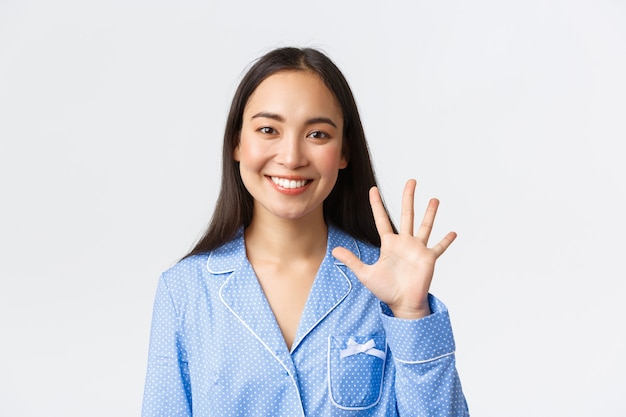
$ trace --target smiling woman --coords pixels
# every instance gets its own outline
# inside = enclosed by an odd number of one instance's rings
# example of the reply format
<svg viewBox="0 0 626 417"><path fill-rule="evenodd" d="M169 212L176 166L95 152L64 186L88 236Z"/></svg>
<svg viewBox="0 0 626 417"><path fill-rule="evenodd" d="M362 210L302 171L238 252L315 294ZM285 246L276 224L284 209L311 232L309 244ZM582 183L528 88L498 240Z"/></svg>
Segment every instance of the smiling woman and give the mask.
<svg viewBox="0 0 626 417"><path fill-rule="evenodd" d="M409 179L404 190L400 230L394 228L380 197L355 101L345 78L328 57L313 49L282 48L262 56L244 77L233 99L224 138L222 187L213 218L204 237L186 257L162 275L155 300L148 369L143 406L143 416L466 416L468 411L455 366L454 342L446 307L429 292L436 260L457 237L453 231L432 247L427 247L439 201L431 199L420 227L414 232L414 181Z"/></svg>
<svg viewBox="0 0 626 417"><path fill-rule="evenodd" d="M315 73L308 71L282 71L268 77L258 86L245 107L239 145L235 148L234 159L239 162L241 177L246 188L254 199L254 212L251 227L257 222L273 222L272 216L299 221L299 227L318 227L323 221L323 202L330 193L336 182L339 170L346 167L347 161L342 149L343 135L343 115L337 101L321 79Z"/></svg>

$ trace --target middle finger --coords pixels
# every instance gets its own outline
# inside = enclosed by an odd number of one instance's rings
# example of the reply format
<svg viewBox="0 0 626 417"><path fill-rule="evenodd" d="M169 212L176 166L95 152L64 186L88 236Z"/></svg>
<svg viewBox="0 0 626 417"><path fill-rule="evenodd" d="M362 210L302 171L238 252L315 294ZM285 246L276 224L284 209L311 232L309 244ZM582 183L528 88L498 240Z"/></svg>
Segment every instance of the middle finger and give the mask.
<svg viewBox="0 0 626 417"><path fill-rule="evenodd" d="M414 200L416 185L416 181L413 179L409 179L405 185L402 198L401 214L400 227L400 234L406 234L413 235L414 227Z"/></svg>

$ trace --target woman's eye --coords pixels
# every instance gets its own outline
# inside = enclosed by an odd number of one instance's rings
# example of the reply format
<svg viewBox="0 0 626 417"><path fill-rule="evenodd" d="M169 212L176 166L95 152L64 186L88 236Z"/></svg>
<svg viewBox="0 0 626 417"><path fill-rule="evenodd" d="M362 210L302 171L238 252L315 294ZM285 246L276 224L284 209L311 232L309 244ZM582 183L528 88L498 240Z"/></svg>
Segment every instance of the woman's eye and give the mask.
<svg viewBox="0 0 626 417"><path fill-rule="evenodd" d="M326 139L330 137L328 134L322 131L314 131L309 134L309 137L316 139Z"/></svg>
<svg viewBox="0 0 626 417"><path fill-rule="evenodd" d="M272 134L276 134L276 130L271 127L269 127L265 126L267 127L262 127L258 129L259 132L270 135Z"/></svg>

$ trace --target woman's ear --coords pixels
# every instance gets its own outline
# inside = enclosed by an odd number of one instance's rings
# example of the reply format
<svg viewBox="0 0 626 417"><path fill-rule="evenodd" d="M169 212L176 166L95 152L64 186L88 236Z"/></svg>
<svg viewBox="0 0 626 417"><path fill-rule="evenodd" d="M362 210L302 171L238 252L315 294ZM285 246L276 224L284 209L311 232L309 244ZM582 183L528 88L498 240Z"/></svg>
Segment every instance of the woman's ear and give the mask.
<svg viewBox="0 0 626 417"><path fill-rule="evenodd" d="M241 133L240 130L235 138L237 142L232 155L234 161L239 162L241 158L240 154L241 150L240 151L241 145Z"/></svg>
<svg viewBox="0 0 626 417"><path fill-rule="evenodd" d="M344 139L342 143L341 158L339 166L340 169L344 169L348 166L349 158L349 148L347 142L348 141Z"/></svg>
<svg viewBox="0 0 626 417"><path fill-rule="evenodd" d="M343 169L347 167L348 165L348 160L347 155L346 155L342 153L339 165L339 169Z"/></svg>

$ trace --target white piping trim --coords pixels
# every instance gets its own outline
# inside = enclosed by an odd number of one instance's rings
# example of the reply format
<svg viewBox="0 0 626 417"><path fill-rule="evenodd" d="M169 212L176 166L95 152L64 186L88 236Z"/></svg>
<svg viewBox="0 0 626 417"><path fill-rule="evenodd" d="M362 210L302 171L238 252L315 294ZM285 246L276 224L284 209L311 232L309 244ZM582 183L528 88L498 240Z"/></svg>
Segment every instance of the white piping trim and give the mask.
<svg viewBox="0 0 626 417"><path fill-rule="evenodd" d="M388 346L385 342L385 359L383 359L383 366L378 397L375 402L370 405L361 407L351 407L343 406L337 403L334 399L332 391L331 380L331 340L332 336L328 336L327 366L328 395L332 404L336 407L343 410L351 410L355 411L360 410L366 410L374 407L378 405L382 397L383 388L386 369L387 350Z"/></svg>
<svg viewBox="0 0 626 417"><path fill-rule="evenodd" d="M224 287L232 277L232 274L220 287L219 294L220 300L225 306L242 324L246 329L251 332L254 336L266 349L281 365L285 370L291 379L298 396L300 407L302 412L302 416L306 416L304 410L302 403L302 398L297 384L294 377L288 368L276 355L262 339L245 323L241 317L237 315L233 309L225 302L222 295L222 291Z"/></svg>
<svg viewBox="0 0 626 417"><path fill-rule="evenodd" d="M317 321L311 326L311 329L315 328L320 322L324 319L344 300L350 293L352 289L352 285L350 280L336 264L335 267L343 276L346 280L348 284L348 290L341 299L340 299ZM310 332L306 332L297 342L297 343L292 346L290 353L295 351L301 342Z"/></svg>
<svg viewBox="0 0 626 417"><path fill-rule="evenodd" d="M222 274L232 272L237 268L228 269L220 271L215 271L210 268L210 262L212 257L214 253L214 251L210 251L209 255L206 262L206 267L209 273L214 274Z"/></svg>
<svg viewBox="0 0 626 417"><path fill-rule="evenodd" d="M454 355L456 351L452 351L452 352L441 355L437 357L425 360L417 361L412 361L402 360L397 358L393 358L397 361L401 363L408 364L421 364L430 362L438 360L448 356Z"/></svg>

